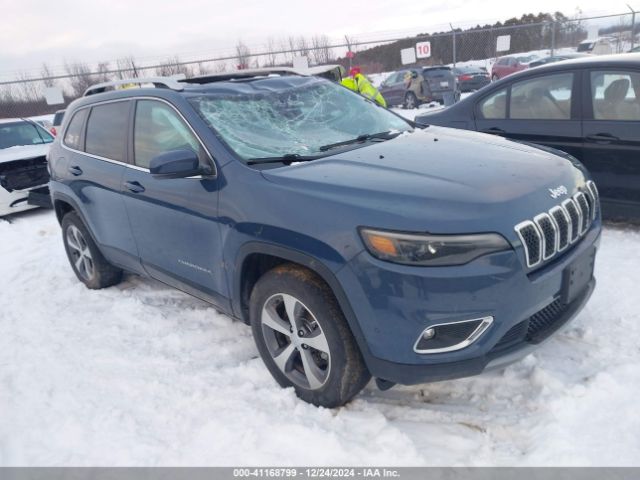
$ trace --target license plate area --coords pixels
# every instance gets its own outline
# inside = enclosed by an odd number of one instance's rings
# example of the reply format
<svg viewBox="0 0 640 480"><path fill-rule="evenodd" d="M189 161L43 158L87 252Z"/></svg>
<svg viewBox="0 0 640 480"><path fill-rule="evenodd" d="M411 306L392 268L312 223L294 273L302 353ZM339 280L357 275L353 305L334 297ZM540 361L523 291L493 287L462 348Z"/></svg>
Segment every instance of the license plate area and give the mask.
<svg viewBox="0 0 640 480"><path fill-rule="evenodd" d="M574 301L578 295L582 293L587 286L593 276L595 259L595 248L591 248L584 253L563 271L563 277L561 297L564 303L568 304Z"/></svg>

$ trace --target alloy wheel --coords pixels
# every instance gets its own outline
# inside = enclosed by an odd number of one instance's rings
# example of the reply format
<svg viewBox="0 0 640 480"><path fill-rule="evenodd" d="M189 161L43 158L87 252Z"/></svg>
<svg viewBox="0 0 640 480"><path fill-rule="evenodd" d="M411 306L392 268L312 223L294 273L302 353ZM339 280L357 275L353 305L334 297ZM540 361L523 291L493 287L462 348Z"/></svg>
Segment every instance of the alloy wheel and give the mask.
<svg viewBox="0 0 640 480"><path fill-rule="evenodd" d="M327 339L321 327L313 313L300 301L289 294L280 293L271 296L264 304L261 313L261 319L262 331L267 348L275 364L286 377L296 385L305 389L314 390L321 388L328 381L331 365L331 355Z"/></svg>
<svg viewBox="0 0 640 480"><path fill-rule="evenodd" d="M85 280L89 280L93 277L95 272L93 259L88 245L81 231L75 225L70 225L66 233L66 241L70 251L71 260L80 276Z"/></svg>

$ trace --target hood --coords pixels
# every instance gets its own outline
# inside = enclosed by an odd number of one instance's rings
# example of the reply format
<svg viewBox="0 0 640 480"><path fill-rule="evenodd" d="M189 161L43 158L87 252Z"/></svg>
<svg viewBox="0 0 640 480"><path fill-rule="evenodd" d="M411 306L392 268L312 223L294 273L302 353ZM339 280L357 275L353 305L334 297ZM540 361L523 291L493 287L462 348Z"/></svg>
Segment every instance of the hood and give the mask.
<svg viewBox="0 0 640 480"><path fill-rule="evenodd" d="M18 160L30 159L47 155L51 144L40 144L38 145L16 146L3 149L0 149L0 163Z"/></svg>
<svg viewBox="0 0 640 480"><path fill-rule="evenodd" d="M530 146L513 142L496 136L440 127L430 127L411 133L406 133L394 139L309 162L263 171L264 178L272 182L304 191L305 193L343 204L365 206L381 214L387 213L397 219L408 220L388 221L390 229L423 222L421 229L435 231L432 222L436 222L440 231L461 231L460 222L479 221L485 226L498 224L507 216L511 225L550 208L564 199L552 199L549 189L565 186L570 195L585 181L584 175L570 160Z"/></svg>

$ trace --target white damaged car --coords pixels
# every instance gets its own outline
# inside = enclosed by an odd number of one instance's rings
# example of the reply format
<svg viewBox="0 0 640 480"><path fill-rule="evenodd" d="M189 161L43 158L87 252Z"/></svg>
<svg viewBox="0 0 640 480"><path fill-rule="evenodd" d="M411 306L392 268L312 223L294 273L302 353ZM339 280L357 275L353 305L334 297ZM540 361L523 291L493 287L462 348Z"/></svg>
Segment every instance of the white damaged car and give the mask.
<svg viewBox="0 0 640 480"><path fill-rule="evenodd" d="M22 119L0 119L0 217L49 204L48 189L49 177L46 158L50 145L54 139L50 133L35 122Z"/></svg>

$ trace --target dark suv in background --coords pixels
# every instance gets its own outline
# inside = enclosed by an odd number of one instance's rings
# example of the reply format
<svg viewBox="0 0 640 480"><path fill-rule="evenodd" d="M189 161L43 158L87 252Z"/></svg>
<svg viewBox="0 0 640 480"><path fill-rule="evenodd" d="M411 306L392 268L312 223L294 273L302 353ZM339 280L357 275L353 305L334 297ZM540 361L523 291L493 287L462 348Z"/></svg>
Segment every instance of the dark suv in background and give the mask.
<svg viewBox="0 0 640 480"><path fill-rule="evenodd" d="M207 301L226 314L250 324L258 351L275 380L309 402L331 408L349 401L374 375L380 388L468 376L500 367L523 356L581 311L594 289L593 266L601 229L597 189L579 162L532 147L485 135L435 127L420 128L336 83L312 77L247 70L180 81L165 79L133 79L97 85L67 108L63 129L50 150L51 192L70 265L80 281L93 290L117 284L125 271L154 278ZM118 90L118 86L138 83L143 87Z"/></svg>
<svg viewBox="0 0 640 480"><path fill-rule="evenodd" d="M395 72L385 79L380 86L380 92L389 106L400 105L409 109L417 108L420 104L434 102L445 103L445 96L449 95L453 102L460 100L460 89L455 75L450 67L444 66L434 66L430 67L406 69ZM416 94L407 89L407 82L405 78L407 73L417 76L420 84L420 91Z"/></svg>
<svg viewBox="0 0 640 480"><path fill-rule="evenodd" d="M640 53L604 56L593 56L543 65L508 77L466 98L449 108L437 112L416 116L416 122L472 130L503 136L517 141L532 142L564 151L581 161L592 174L600 189L605 218L640 219Z"/></svg>

